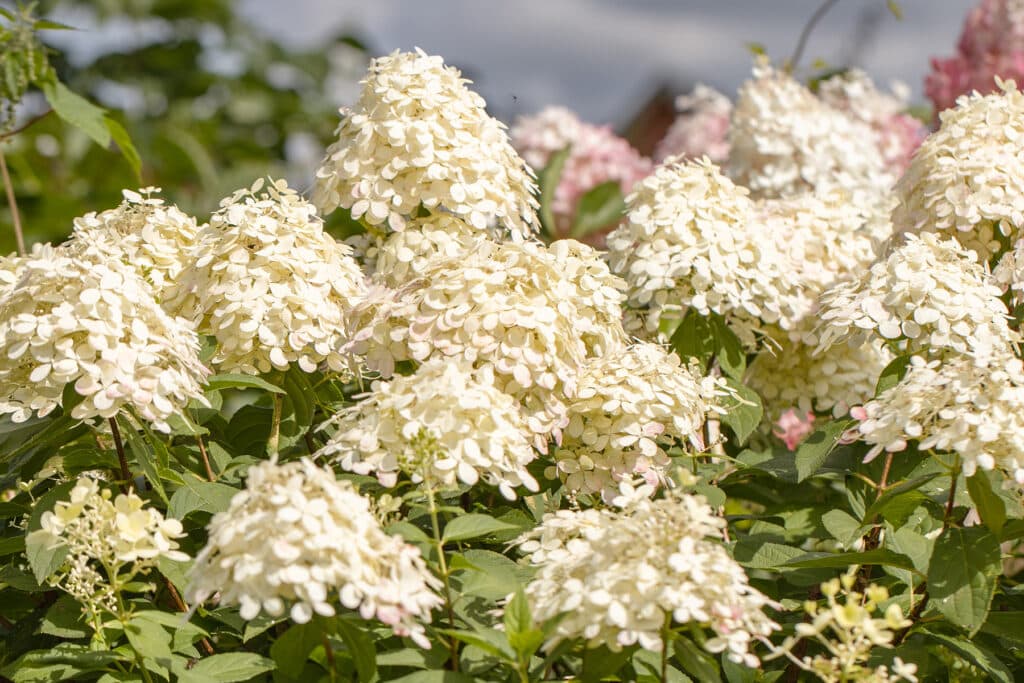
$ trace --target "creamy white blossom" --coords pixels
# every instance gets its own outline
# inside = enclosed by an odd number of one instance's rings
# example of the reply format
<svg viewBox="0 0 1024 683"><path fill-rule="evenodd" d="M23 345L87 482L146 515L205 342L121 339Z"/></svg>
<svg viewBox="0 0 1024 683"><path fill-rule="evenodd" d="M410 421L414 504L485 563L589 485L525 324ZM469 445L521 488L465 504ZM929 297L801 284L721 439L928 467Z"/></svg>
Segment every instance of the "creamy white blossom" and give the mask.
<svg viewBox="0 0 1024 683"><path fill-rule="evenodd" d="M349 359L337 350L343 345L347 311L364 292L364 277L348 248L326 234L313 206L279 180L265 187L260 179L249 189L240 190L221 202L221 207L198 237L192 262L186 271L174 305L194 319L200 332L215 336L218 346L210 362L226 372L253 374L285 369L294 362L309 373L323 360L335 371L345 370Z"/></svg>
<svg viewBox="0 0 1024 683"><path fill-rule="evenodd" d="M870 127L874 134L875 143L884 159L887 169L897 177L904 172L917 148L928 134L928 127L908 113L910 89L903 82L892 83L889 93L879 89L867 73L860 69L854 68L843 71L820 82L818 88L818 96L826 104L845 113Z"/></svg>
<svg viewBox="0 0 1024 683"><path fill-rule="evenodd" d="M498 389L524 401L531 431L542 441L566 424L565 399L574 395L578 374L586 358L599 355L626 343L621 324L622 281L610 273L595 249L571 240L560 240L547 247L533 242L499 244L484 240L460 257L430 260L417 279L398 290L375 288L355 312L349 350L363 358L367 366L388 377L397 361L410 359L422 362L431 357L462 358L478 367L493 366Z"/></svg>
<svg viewBox="0 0 1024 683"><path fill-rule="evenodd" d="M517 402L496 388L493 367L487 366L476 372L468 361L434 357L422 364L411 376L396 376L390 381L377 380L368 395L362 396L357 404L344 410L327 423L336 430L317 456L333 456L344 469L361 474L375 474L385 485L394 485L398 473L405 471L416 481L427 480L428 485L454 486L458 481L472 486L479 481L498 486L505 498L514 499L519 485L536 492L539 485L526 468L537 456L532 444L533 437Z"/></svg>
<svg viewBox="0 0 1024 683"><path fill-rule="evenodd" d="M907 352L929 348L937 354L944 349L982 356L1007 350L1017 337L1009 327L1007 310L1000 298L1000 289L992 283L987 269L976 261L974 253L965 249L955 240L942 238L933 232L907 236L905 242L871 267L870 272L860 279L840 284L821 295L819 348L842 342L859 345L874 337L903 342Z"/></svg>
<svg viewBox="0 0 1024 683"><path fill-rule="evenodd" d="M138 191L122 190L124 201L116 208L98 213L91 212L74 220L72 243L78 242L95 250L110 259L118 259L137 270L142 277L151 284L155 298L161 303L180 277L190 259L199 229L196 220L173 205L165 205L164 200L154 196L160 189L150 187Z"/></svg>
<svg viewBox="0 0 1024 683"><path fill-rule="evenodd" d="M646 487L634 490L623 484L623 494L615 501L622 509L563 510L546 514L540 526L523 535L516 543L538 572L525 589L535 621L542 622L562 615L546 645L549 649L565 638L583 638L589 647L604 645L615 651L637 643L643 648L658 651L664 646L660 634L668 614L676 624L710 628L715 635L704 643L709 652L726 652L729 659L756 668L759 659L749 650L753 640L770 635L778 626L761 611L772 602L748 583L747 576L721 543L725 520L715 516L703 497L672 490L659 500L650 500Z"/></svg>
<svg viewBox="0 0 1024 683"><path fill-rule="evenodd" d="M664 449L678 439L700 451L704 446L701 429L708 415L723 413L721 398L729 394L722 380L703 376L698 367L682 365L679 357L656 344L641 342L588 361L580 376L577 395L569 404L569 422L560 445L554 452L555 463L548 475L561 477L569 490L582 493L599 493L608 498L616 496L620 482L642 477L651 485L663 484L670 461Z"/></svg>
<svg viewBox="0 0 1024 683"><path fill-rule="evenodd" d="M43 417L61 405L64 388L70 383L82 400L70 410L74 419L111 418L128 405L160 431L168 431L167 418L183 409L191 399L204 401L201 385L210 372L199 361L199 339L186 320L169 316L153 298L148 284L130 266L88 250L43 249L21 262L16 283L0 301L0 413L9 413L15 422L25 421L34 413Z"/></svg>
<svg viewBox="0 0 1024 683"><path fill-rule="evenodd" d="M313 615L334 616L336 602L359 613L365 619L376 618L391 627L397 635L410 636L423 647L429 647L422 622L430 622L430 611L441 603L434 591L441 583L428 572L418 549L384 532L372 511L370 501L356 491L351 482L336 480L334 473L305 459L285 464L268 461L251 467L247 475L246 488L235 495L228 509L215 515L208 526L209 538L190 572L187 600L199 603L217 594L222 605L240 605L240 616L248 622L263 612L276 617L287 613L297 623L307 623Z"/></svg>
<svg viewBox="0 0 1024 683"><path fill-rule="evenodd" d="M755 208L746 191L735 185L707 160L688 162L672 158L639 183L627 200L627 222L608 237L610 269L627 280L630 307L646 311L646 331L656 331L662 318L677 319L691 306L704 316L713 311L724 316L745 343L754 347L758 332L764 324L777 323L785 329L790 328L806 306L800 302L798 279L773 240L762 235L754 224Z"/></svg>
<svg viewBox="0 0 1024 683"><path fill-rule="evenodd" d="M894 356L880 339L872 339L856 347L842 342L831 346L819 353L815 353L815 347L784 339L779 348L767 350L758 355L749 368L744 382L761 396L765 407L765 417L774 420L790 408L797 407L802 413L831 411L837 417L847 414L851 407L860 405L872 397L881 372Z"/></svg>
<svg viewBox="0 0 1024 683"><path fill-rule="evenodd" d="M956 107L940 112L941 128L926 139L915 155L909 168L896 187L899 202L893 214L894 227L900 232L938 232L957 239L968 249L975 250L978 260L987 261L1020 236L1020 228L1024 223L1024 156L1019 152L1024 134L1024 96L1012 81L999 81L1000 92L988 95L973 94L959 97Z"/></svg>
<svg viewBox="0 0 1024 683"><path fill-rule="evenodd" d="M390 233L370 232L360 236L362 244L356 250L356 257L360 259L364 268L376 281L394 289L417 279L434 260L456 258L468 252L478 240L488 236L497 237L493 231L482 232L475 229L456 216L442 212L409 220L403 231Z"/></svg>
<svg viewBox="0 0 1024 683"><path fill-rule="evenodd" d="M916 441L919 449L955 452L961 456L965 473L969 476L979 468L983 470L1001 470L1020 484L1024 484L1024 370L1020 359L1007 355L982 362L966 357L930 361L920 356L912 357L905 375L899 383L864 405L865 416L858 428L864 440L873 445L870 456L882 452L899 452L905 450L909 441Z"/></svg>
<svg viewBox="0 0 1024 683"><path fill-rule="evenodd" d="M66 500L60 500L40 517L40 528L28 534L28 541L50 548L64 546L67 550L67 557L49 578L51 584L61 587L82 604L92 623L103 622L103 612L118 613L120 606L117 595L121 585L152 568L160 557L175 561L187 561L189 557L178 549L177 539L185 536L179 520L164 517L157 509L146 506L141 498L132 492L117 495L112 502L110 490L102 489L96 480L83 477L77 480Z"/></svg>
<svg viewBox="0 0 1024 683"><path fill-rule="evenodd" d="M474 229L483 230L497 222L514 236L527 237L538 228L532 175L510 145L504 125L487 114L483 98L468 88L458 69L444 65L442 58L418 50L414 53L396 52L372 61L358 101L351 110L343 110L336 141L330 146L318 172L314 202L326 214L340 206L351 211L353 218L375 226L387 225L392 231L401 231L422 205L432 212L442 208L466 220Z"/></svg>
<svg viewBox="0 0 1024 683"><path fill-rule="evenodd" d="M1024 303L1024 239L1019 239L1014 243L1013 248L1005 253L1000 259L992 274L993 282L1002 289L1010 292L1010 299L1015 306Z"/></svg>
<svg viewBox="0 0 1024 683"><path fill-rule="evenodd" d="M731 149L726 171L734 181L748 188L755 197L780 197L811 191L845 190L859 204L887 191L896 180L888 171L878 147L870 143L876 137L871 128L853 117L826 104L790 75L771 67L765 58L754 65L753 77L741 86L732 116L729 138Z"/></svg>

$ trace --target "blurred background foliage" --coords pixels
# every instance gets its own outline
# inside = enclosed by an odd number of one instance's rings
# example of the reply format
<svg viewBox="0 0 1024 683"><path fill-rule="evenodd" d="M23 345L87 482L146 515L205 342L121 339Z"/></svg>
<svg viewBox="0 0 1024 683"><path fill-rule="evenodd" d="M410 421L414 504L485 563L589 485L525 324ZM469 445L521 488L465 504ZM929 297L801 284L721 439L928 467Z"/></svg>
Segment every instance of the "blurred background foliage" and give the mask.
<svg viewBox="0 0 1024 683"><path fill-rule="evenodd" d="M120 189L154 185L164 188L164 196L201 220L216 208L220 199L259 176L285 177L298 189L305 190L338 121L337 106L351 99L368 61L366 46L354 35L338 35L326 48L308 52L290 50L252 26L235 11L233 0L96 0L77 2L39 1L35 16L55 19L83 31L40 31L43 41L56 49L49 59L60 80L74 91L109 109L110 115L124 124L142 160L141 179L112 144L108 150L95 145L84 133L49 114L8 140L4 150L16 192L27 242L59 241L69 234L74 216L115 207L121 200ZM0 202L0 253L11 253L16 248L8 203ZM45 114L49 106L40 92L29 92L18 110L20 122ZM15 3L0 0L0 7L16 10Z"/></svg>

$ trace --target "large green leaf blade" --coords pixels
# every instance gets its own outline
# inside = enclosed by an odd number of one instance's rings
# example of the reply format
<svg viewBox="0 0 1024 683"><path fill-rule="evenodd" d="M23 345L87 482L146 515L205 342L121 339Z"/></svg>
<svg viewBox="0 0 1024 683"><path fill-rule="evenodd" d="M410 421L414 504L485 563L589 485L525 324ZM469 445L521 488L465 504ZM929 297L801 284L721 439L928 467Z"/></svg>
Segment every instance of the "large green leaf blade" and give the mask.
<svg viewBox="0 0 1024 683"><path fill-rule="evenodd" d="M1001 556L997 538L985 527L962 528L947 528L936 541L929 567L928 582L931 603L951 622L967 631L968 635L973 636L985 623L996 586L996 578L1001 572Z"/></svg>

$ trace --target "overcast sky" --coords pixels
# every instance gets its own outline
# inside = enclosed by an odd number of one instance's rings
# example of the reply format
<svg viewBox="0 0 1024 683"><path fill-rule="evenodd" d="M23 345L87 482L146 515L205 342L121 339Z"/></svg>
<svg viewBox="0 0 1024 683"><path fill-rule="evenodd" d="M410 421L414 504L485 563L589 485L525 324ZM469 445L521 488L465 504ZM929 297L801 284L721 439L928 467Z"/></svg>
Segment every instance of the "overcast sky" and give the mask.
<svg viewBox="0 0 1024 683"><path fill-rule="evenodd" d="M547 104L564 104L595 123L622 123L660 83L707 82L732 96L750 68L749 42L762 43L775 61L790 55L803 25L820 3L816 0L286 0L239 0L245 14L262 27L291 44L310 47L347 28L362 36L377 54L418 46L463 69L496 113L504 118L533 111ZM900 0L905 16L900 22L885 11L886 0L840 0L814 31L805 54L804 65L820 57L835 65L852 57L883 85L897 78L910 86L918 100L930 56L952 54L964 15L974 3L967 0ZM875 27L867 41L862 34L874 9Z"/></svg>

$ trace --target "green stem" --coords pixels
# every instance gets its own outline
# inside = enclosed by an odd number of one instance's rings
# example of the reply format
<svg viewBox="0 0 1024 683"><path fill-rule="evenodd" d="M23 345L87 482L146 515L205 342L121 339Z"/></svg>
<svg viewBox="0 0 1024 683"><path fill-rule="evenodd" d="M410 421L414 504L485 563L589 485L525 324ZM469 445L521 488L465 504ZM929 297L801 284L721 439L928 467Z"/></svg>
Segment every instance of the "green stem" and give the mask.
<svg viewBox="0 0 1024 683"><path fill-rule="evenodd" d="M445 556L439 522L438 513L433 486L427 479L426 486L429 510L431 520L433 535L438 555L444 590L444 596L449 628L455 630L455 619L450 587L449 572ZM458 640L452 636L450 640L451 662L451 670L459 671L458 646Z"/></svg>
<svg viewBox="0 0 1024 683"><path fill-rule="evenodd" d="M110 417L109 422L120 466L120 471L122 482L121 488L123 492L127 493L129 483L131 480L131 476L119 428L117 424L116 417Z"/></svg>
<svg viewBox="0 0 1024 683"><path fill-rule="evenodd" d="M282 407L282 400L280 394L275 393L272 395L273 407L273 412L270 435L268 439L267 448L268 452L271 457L276 458L279 453L280 431L280 427Z"/></svg>
<svg viewBox="0 0 1024 683"><path fill-rule="evenodd" d="M323 644L325 651L325 655L329 668L328 670L331 683L337 682L337 670L335 656L328 636L325 631L322 635Z"/></svg>
<svg viewBox="0 0 1024 683"><path fill-rule="evenodd" d="M955 497L957 485L957 481L960 473L960 459L958 455L950 472L951 481L949 494L945 508L943 525L943 529L948 528L950 523L955 503Z"/></svg>
<svg viewBox="0 0 1024 683"><path fill-rule="evenodd" d="M212 482L216 482L216 477L213 472L205 445L201 435L197 435L196 438L202 461L208 481Z"/></svg>
<svg viewBox="0 0 1024 683"><path fill-rule="evenodd" d="M12 217L12 221L15 234L18 251L20 255L24 256L27 252L21 223L15 195L2 147L0 145L0 173L2 177Z"/></svg>
<svg viewBox="0 0 1024 683"><path fill-rule="evenodd" d="M824 16L839 0L826 0L812 15L803 29L800 35L793 54L790 58L786 66L786 71L793 74L803 54L810 35L817 24Z"/></svg>
<svg viewBox="0 0 1024 683"><path fill-rule="evenodd" d="M662 641L661 660L660 679L663 683L667 683L668 679L668 674L669 648L671 633L670 627L672 618L670 613L666 613L661 635Z"/></svg>

